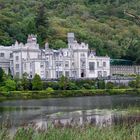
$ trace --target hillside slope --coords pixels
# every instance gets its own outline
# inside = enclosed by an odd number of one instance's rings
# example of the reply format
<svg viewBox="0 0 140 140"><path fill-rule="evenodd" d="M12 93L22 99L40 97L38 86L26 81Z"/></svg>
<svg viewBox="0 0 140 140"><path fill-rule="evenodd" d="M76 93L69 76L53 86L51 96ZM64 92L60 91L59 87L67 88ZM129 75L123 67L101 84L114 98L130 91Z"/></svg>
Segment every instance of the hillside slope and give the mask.
<svg viewBox="0 0 140 140"><path fill-rule="evenodd" d="M137 16L140 15L140 0L0 0L0 45L11 45L16 40L20 41L25 42L28 34L33 33L38 35L38 42L42 47L46 41L49 41L51 47L54 48L66 47L66 38L67 32L75 32L76 36L79 41L84 41L89 43L91 49L96 49L98 55L104 55L108 54L111 58L122 58L129 59L137 63L140 63L140 48L139 50L140 42L140 20L136 17L126 14L124 14L124 10Z"/></svg>

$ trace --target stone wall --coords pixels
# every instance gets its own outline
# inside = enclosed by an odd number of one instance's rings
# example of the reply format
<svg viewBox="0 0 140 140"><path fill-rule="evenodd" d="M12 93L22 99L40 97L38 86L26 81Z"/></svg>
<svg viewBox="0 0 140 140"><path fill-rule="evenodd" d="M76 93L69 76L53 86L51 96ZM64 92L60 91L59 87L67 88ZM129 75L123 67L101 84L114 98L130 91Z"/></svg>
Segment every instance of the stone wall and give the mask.
<svg viewBox="0 0 140 140"><path fill-rule="evenodd" d="M112 65L110 68L111 76L114 75L118 75L116 74L120 75L118 74L123 75L127 75L140 74L140 65L133 65L129 66L121 65Z"/></svg>

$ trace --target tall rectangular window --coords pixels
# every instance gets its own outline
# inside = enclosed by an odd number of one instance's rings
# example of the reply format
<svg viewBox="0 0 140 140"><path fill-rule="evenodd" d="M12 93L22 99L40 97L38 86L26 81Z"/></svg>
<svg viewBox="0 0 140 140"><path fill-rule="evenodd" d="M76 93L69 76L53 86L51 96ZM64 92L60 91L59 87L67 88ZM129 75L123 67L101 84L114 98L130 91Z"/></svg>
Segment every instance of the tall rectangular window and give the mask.
<svg viewBox="0 0 140 140"><path fill-rule="evenodd" d="M97 65L97 67L100 67L100 64L98 60Z"/></svg>
<svg viewBox="0 0 140 140"><path fill-rule="evenodd" d="M24 68L26 71L26 63L24 63Z"/></svg>
<svg viewBox="0 0 140 140"><path fill-rule="evenodd" d="M102 77L102 71L98 71L98 77Z"/></svg>
<svg viewBox="0 0 140 140"><path fill-rule="evenodd" d="M19 64L15 64L17 65L15 66L17 71L19 70Z"/></svg>
<svg viewBox="0 0 140 140"><path fill-rule="evenodd" d="M16 72L16 77L19 78L19 72Z"/></svg>
<svg viewBox="0 0 140 140"><path fill-rule="evenodd" d="M95 69L95 62L89 62L89 69L90 71L94 71Z"/></svg>
<svg viewBox="0 0 140 140"><path fill-rule="evenodd" d="M103 73L104 78L105 77L107 77L107 72L105 70Z"/></svg>
<svg viewBox="0 0 140 140"><path fill-rule="evenodd" d="M40 66L42 68L44 68L44 63L41 63Z"/></svg>
<svg viewBox="0 0 140 140"><path fill-rule="evenodd" d="M10 58L13 58L13 54L11 52L10 54Z"/></svg>
<svg viewBox="0 0 140 140"><path fill-rule="evenodd" d="M65 76L68 77L69 77L69 71L65 71Z"/></svg>
<svg viewBox="0 0 140 140"><path fill-rule="evenodd" d="M63 72L61 71L56 71L56 78L60 78L63 74Z"/></svg>
<svg viewBox="0 0 140 140"><path fill-rule="evenodd" d="M103 67L106 67L106 62L103 62Z"/></svg>
<svg viewBox="0 0 140 140"><path fill-rule="evenodd" d="M46 67L49 67L49 61L46 61Z"/></svg>
<svg viewBox="0 0 140 140"><path fill-rule="evenodd" d="M56 67L62 67L62 62L60 61L56 61L55 63Z"/></svg>
<svg viewBox="0 0 140 140"><path fill-rule="evenodd" d="M19 59L19 56L16 56L16 61L20 60Z"/></svg>
<svg viewBox="0 0 140 140"><path fill-rule="evenodd" d="M69 67L69 61L65 61L65 67Z"/></svg>

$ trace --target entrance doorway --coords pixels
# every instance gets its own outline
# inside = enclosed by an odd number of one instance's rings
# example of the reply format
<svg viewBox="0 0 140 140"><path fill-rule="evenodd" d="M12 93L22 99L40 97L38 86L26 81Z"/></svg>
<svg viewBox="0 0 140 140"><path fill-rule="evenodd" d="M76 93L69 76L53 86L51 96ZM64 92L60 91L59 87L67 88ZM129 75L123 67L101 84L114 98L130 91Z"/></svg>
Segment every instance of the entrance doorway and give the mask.
<svg viewBox="0 0 140 140"><path fill-rule="evenodd" d="M81 70L81 78L85 77L85 70Z"/></svg>

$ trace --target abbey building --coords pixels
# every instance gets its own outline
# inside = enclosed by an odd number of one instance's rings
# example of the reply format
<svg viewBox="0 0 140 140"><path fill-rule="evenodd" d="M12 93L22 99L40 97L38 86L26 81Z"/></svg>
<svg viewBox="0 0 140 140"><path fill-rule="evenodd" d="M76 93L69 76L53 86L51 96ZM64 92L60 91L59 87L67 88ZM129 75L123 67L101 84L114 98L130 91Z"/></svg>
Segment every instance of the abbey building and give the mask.
<svg viewBox="0 0 140 140"><path fill-rule="evenodd" d="M0 67L2 67L7 74L10 69L12 76L22 78L23 73L27 73L29 77L29 78L33 78L35 74L39 74L42 79L56 79L62 76L63 75L72 78L89 78L106 77L110 75L110 58L108 57L102 57L96 56L96 55L95 51L90 51L89 48L88 44L83 43L83 42L79 44L75 39L74 33L68 33L68 47L66 48L61 48L58 50L54 50L50 48L48 43L45 44L45 49L41 49L39 48L39 44L37 44L37 36L33 35L29 35L26 44L16 42L14 45L10 46L0 46Z"/></svg>

